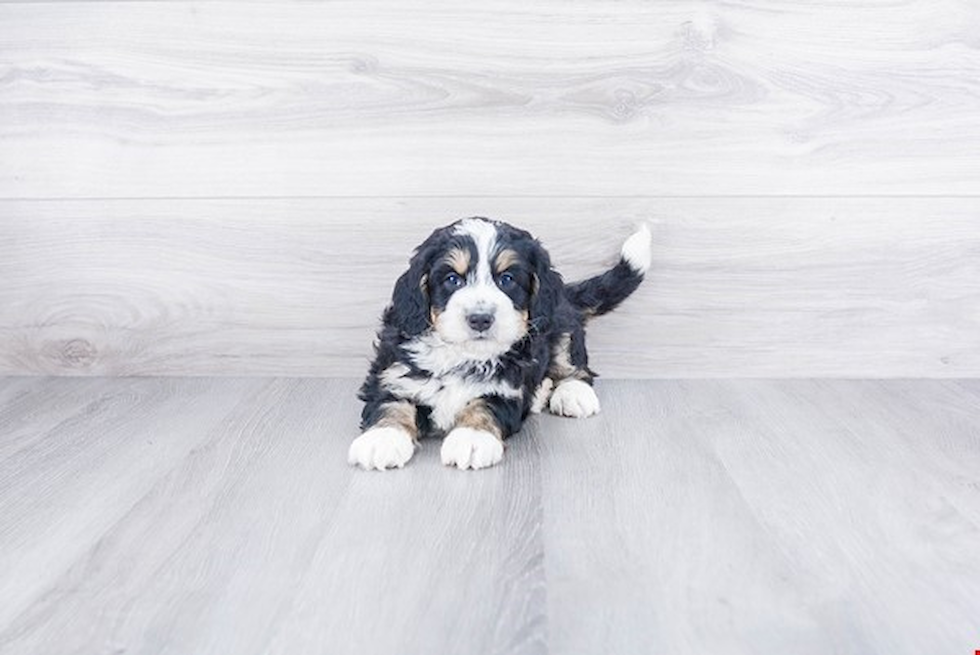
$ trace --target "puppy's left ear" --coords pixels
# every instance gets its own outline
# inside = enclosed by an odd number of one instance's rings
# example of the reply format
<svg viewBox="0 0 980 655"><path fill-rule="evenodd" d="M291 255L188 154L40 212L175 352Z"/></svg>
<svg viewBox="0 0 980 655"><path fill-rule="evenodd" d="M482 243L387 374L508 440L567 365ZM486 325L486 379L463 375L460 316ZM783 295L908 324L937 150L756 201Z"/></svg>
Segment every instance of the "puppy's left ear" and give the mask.
<svg viewBox="0 0 980 655"><path fill-rule="evenodd" d="M530 314L530 321L533 331L544 332L548 330L553 316L558 306L564 284L560 274L552 269L550 256L540 243L536 242L531 254L531 261L533 272L531 301L529 310Z"/></svg>
<svg viewBox="0 0 980 655"><path fill-rule="evenodd" d="M436 251L434 244L436 235L434 234L418 248L410 261L408 270L399 277L394 288L391 304L385 312L384 322L396 328L405 336L417 336L429 328L429 299L427 274Z"/></svg>

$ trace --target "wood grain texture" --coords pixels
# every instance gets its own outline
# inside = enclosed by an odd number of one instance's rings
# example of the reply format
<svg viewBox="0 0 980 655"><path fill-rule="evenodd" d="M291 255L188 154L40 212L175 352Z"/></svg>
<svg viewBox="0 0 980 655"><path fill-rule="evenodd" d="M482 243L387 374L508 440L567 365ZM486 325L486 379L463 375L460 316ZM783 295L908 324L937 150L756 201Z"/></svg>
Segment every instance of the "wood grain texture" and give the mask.
<svg viewBox="0 0 980 655"><path fill-rule="evenodd" d="M41 438L0 454L0 654L49 653L445 653L763 653L908 655L971 652L980 626L980 444L980 382L963 380L805 380L599 381L603 413L586 421L537 416L511 441L501 466L476 473L448 469L439 464L438 443L427 439L406 469L382 474L349 469L344 455L357 427L356 380L289 379L36 379L0 379L0 398L18 398L0 425L0 444L18 429L18 417L37 416Z"/></svg>
<svg viewBox="0 0 980 655"><path fill-rule="evenodd" d="M558 594L549 583L549 625L555 652L904 653L968 651L979 626L975 593L980 567L971 553L980 538L976 469L964 471L977 463L979 403L950 383L915 381L736 381L609 383L602 386L605 415L621 427L559 423L552 438L542 441L546 545L546 564L547 578L566 581ZM975 427L940 418L951 405Z"/></svg>
<svg viewBox="0 0 980 655"><path fill-rule="evenodd" d="M615 260L621 243L640 220L653 224L655 262L646 282L617 312L593 322L589 335L593 367L608 377L650 378L751 376L944 377L980 376L980 199L675 198L671 199L438 198L393 200L383 199L28 201L0 201L0 339L0 372L10 374L127 375L236 375L361 376L365 372L378 319L413 248L434 228L464 215L485 214L530 228L550 249L557 267L570 281L599 271Z"/></svg>
<svg viewBox="0 0 980 655"><path fill-rule="evenodd" d="M256 382L229 381L208 394L208 381L122 380L100 385L101 393L92 394L90 402L25 447L4 456L0 488L0 512L5 516L0 531L0 558L5 564L0 590L5 600L0 609L0 622L6 623L39 598L37 593L64 574L78 556L97 544L104 531L124 517L170 467L188 455L216 423L224 419L231 402L242 402L242 389ZM33 396L41 412L49 405L44 393ZM141 431L142 422L153 423L154 432ZM13 438L5 428L3 441Z"/></svg>
<svg viewBox="0 0 980 655"><path fill-rule="evenodd" d="M535 195L792 194L977 194L980 143L980 5L969 0L915 0L690 2L685 0L604 2L394 2L364 3L57 2L0 4L0 197L109 197Z"/></svg>
<svg viewBox="0 0 980 655"><path fill-rule="evenodd" d="M0 620L0 653L88 653L105 648L137 653L324 653L543 652L543 580L538 459L530 439L513 447L514 465L482 477L443 469L431 447L401 477L360 475L346 465L346 450L357 429L353 382L318 380L142 380L135 395L132 380L101 380L100 394L118 404L100 413L80 410L70 428L47 431L45 443L0 462L0 494L4 605ZM75 451L72 461L89 465L66 485L45 471L64 468L60 451ZM176 397L194 403L176 418L172 402ZM402 520L407 509L417 512L417 529ZM43 412L49 403L39 394L34 411ZM46 499L53 495L67 499L57 509ZM70 530L75 537L66 544L62 535Z"/></svg>

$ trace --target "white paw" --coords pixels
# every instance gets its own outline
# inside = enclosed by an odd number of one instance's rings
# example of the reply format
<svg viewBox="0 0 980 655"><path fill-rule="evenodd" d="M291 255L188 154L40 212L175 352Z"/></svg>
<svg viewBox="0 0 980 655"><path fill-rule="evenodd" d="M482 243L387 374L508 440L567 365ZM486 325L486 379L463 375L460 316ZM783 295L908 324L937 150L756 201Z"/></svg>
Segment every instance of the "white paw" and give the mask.
<svg viewBox="0 0 980 655"><path fill-rule="evenodd" d="M580 380L570 379L561 382L553 392L550 399L550 411L554 414L570 417L580 418L597 414L600 410L599 400L592 386Z"/></svg>
<svg viewBox="0 0 980 655"><path fill-rule="evenodd" d="M393 427L379 427L367 430L353 441L349 449L348 460L351 465L358 465L366 469L384 470L390 468L402 468L414 454L415 444L409 434L403 430Z"/></svg>
<svg viewBox="0 0 980 655"><path fill-rule="evenodd" d="M494 435L489 432L466 427L459 427L454 429L444 438L441 449L441 458L444 465L455 466L461 469L480 469L495 465L501 461L503 454L503 443Z"/></svg>

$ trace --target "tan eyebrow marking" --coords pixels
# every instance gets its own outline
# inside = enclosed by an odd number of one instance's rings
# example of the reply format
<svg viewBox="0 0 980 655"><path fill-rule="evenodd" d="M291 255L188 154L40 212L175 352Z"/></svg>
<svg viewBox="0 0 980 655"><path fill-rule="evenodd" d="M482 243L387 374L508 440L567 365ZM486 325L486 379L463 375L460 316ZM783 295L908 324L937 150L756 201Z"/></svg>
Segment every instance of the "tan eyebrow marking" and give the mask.
<svg viewBox="0 0 980 655"><path fill-rule="evenodd" d="M495 269L498 274L506 270L515 264L519 262L519 256L517 252L509 248L503 250L496 256Z"/></svg>
<svg viewBox="0 0 980 655"><path fill-rule="evenodd" d="M460 275L465 275L469 268L471 260L470 251L458 247L454 247L446 254L445 261Z"/></svg>

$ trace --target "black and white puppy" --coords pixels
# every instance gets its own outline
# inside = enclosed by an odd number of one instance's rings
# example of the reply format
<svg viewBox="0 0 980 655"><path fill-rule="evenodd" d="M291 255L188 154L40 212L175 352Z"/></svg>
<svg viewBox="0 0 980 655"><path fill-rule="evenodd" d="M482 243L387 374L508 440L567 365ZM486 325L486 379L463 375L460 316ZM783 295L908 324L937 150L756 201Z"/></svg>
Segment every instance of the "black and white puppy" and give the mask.
<svg viewBox="0 0 980 655"><path fill-rule="evenodd" d="M349 447L349 462L366 468L382 470L404 466L414 454L420 435L442 436L441 458L444 464L462 469L479 469L499 463L504 452L503 440L518 431L527 415L547 407L555 414L580 418L596 414L601 406L591 384L595 375L588 367L584 325L589 318L612 310L638 287L651 263L649 230L644 226L624 242L618 263L605 273L577 283L565 284L541 244L529 233L505 223L482 218L466 218L433 232L415 251L408 270L397 281L378 336L376 356L359 396L364 402L360 434Z"/></svg>

